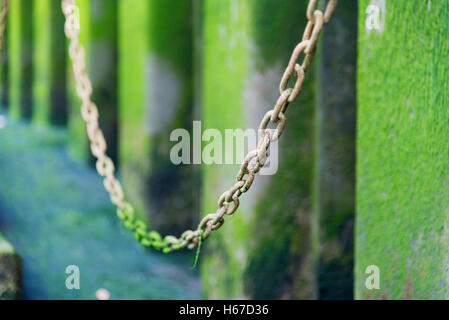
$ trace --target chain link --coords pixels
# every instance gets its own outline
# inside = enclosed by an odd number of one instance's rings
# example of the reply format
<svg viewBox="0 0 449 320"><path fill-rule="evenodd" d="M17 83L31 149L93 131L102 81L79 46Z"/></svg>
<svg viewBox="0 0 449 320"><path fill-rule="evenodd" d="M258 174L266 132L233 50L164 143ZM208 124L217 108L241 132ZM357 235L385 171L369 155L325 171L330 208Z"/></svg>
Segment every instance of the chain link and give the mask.
<svg viewBox="0 0 449 320"><path fill-rule="evenodd" d="M256 175L265 164L270 143L277 140L283 133L286 123L285 113L289 104L294 101L301 91L306 72L310 66L316 51L317 44L323 25L329 21L336 6L338 0L329 0L324 13L317 9L318 0L310 0L307 10L308 23L304 32L302 40L295 48L279 85L280 96L274 108L266 113L260 124L259 129L262 136L256 149L248 153L243 162L237 176L236 183L219 197L217 211L205 216L200 222L196 230L187 230L178 238L170 235L163 237L156 231L148 231L146 223L136 218L131 204L126 201L121 184L115 177L115 170L113 162L106 152L106 142L98 121L99 115L97 106L91 101L92 85L86 71L85 54L84 50L78 39L80 29L74 28L74 23L75 0L62 0L62 9L66 18L65 33L70 42L69 47L69 55L73 62L73 69L75 77L77 93L82 102L81 111L82 117L86 123L88 137L90 141L92 154L97 158L96 167L98 172L104 179L104 186L109 193L112 203L117 206L117 215L123 222L124 226L134 232L136 238L142 245L160 250L166 253L186 248L193 249L198 245L199 239L204 240L208 238L212 231L219 229L224 223L224 216L234 214L238 208L240 203L239 197L251 188ZM288 87L289 82L294 76L296 80L292 88ZM276 125L276 129L272 131L267 128L270 123ZM297 62L302 53L304 58L301 64Z"/></svg>

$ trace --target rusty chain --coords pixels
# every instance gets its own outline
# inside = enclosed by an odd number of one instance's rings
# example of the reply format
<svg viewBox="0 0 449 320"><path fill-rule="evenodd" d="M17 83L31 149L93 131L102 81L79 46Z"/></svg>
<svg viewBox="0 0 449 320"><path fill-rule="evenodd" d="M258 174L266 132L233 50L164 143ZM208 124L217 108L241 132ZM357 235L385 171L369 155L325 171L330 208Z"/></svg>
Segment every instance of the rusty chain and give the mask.
<svg viewBox="0 0 449 320"><path fill-rule="evenodd" d="M301 41L294 49L279 86L280 96L273 109L266 113L259 127L261 138L256 149L248 153L243 162L237 176L236 183L219 197L217 211L205 216L200 222L196 230L186 230L179 238L170 235L163 237L156 231L148 231L146 223L135 217L134 210L131 204L126 201L121 184L115 177L113 160L106 154L106 142L98 121L99 115L97 106L91 101L92 89L91 81L86 71L85 52L79 41L79 28L74 27L76 23L73 19L77 9L74 0L62 0L62 9L66 18L65 33L70 42L69 47L69 54L73 64L77 93L82 102L81 111L82 117L86 123L88 137L90 141L92 154L97 158L96 165L97 171L104 179L104 186L109 193L111 201L117 208L117 215L123 222L125 227L134 232L136 238L142 245L160 250L166 253L186 248L192 249L196 247L200 241L207 239L212 231L219 229L224 223L224 217L235 213L240 203L240 196L248 191L253 183L256 175L266 163L268 150L272 141L276 141L283 133L286 123L286 111L289 104L294 101L301 91L306 72L309 68L315 54L318 41L323 25L329 21L336 6L338 0L329 0L324 12L316 8L319 0L310 0L307 9L308 22ZM274 131L267 128L270 123L277 125ZM294 77L296 80L292 88L287 86ZM297 60L304 54L303 62L299 64Z"/></svg>
<svg viewBox="0 0 449 320"><path fill-rule="evenodd" d="M8 0L2 0L1 10L0 15L0 52L2 52L3 48L7 20L8 6Z"/></svg>

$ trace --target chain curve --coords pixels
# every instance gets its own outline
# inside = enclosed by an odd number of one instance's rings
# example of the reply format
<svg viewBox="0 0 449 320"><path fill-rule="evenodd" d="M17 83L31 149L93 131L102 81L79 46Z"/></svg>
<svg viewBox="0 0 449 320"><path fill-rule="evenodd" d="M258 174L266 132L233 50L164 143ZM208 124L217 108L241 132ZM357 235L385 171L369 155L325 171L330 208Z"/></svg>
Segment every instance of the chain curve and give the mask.
<svg viewBox="0 0 449 320"><path fill-rule="evenodd" d="M224 223L224 215L233 215L240 205L240 196L247 192L251 187L256 175L265 164L270 143L277 140L283 133L287 119L285 115L288 105L296 99L302 88L306 73L313 59L322 28L330 19L337 5L338 0L329 0L324 12L316 8L319 0L310 0L307 9L308 22L301 41L294 49L286 69L281 79L279 87L280 95L273 109L267 112L261 122L259 129L263 134L257 149L249 152L245 158L237 175L236 183L219 197L217 211L204 216L195 230L186 230L179 238L169 235L162 237L157 231L149 230L146 223L135 216L133 206L126 200L121 183L115 178L115 168L111 159L107 154L107 145L102 131L99 125L99 114L97 106L91 101L92 89L92 84L86 70L85 54L83 46L79 42L79 28L75 28L74 14L76 7L75 0L62 0L62 10L66 19L64 30L69 42L69 55L72 60L77 93L82 102L81 109L82 118L85 122L92 154L97 158L96 167L98 172L104 179L104 186L110 195L110 200L117 208L117 214L126 228L130 229L141 244L146 247L152 247L165 253L187 248L192 249L197 246L201 236L201 241L207 239L212 231L219 229ZM277 126L273 134L267 127L270 122ZM287 88L289 81L293 78L297 78L292 88ZM302 53L304 58L301 64L297 62ZM4 18L3 11L0 18ZM3 30L0 24L0 32Z"/></svg>

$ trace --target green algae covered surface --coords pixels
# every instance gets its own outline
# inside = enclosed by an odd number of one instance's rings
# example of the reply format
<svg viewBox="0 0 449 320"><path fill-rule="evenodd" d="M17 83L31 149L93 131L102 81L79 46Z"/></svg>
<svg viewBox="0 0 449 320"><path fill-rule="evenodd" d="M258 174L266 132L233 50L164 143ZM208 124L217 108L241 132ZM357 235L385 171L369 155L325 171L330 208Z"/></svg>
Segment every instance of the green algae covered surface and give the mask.
<svg viewBox="0 0 449 320"><path fill-rule="evenodd" d="M449 253L449 195L448 190L449 168L448 162L449 120L449 71L447 61L449 54L449 3L445 1L387 1L385 26L382 32L372 31L369 35L365 28L366 10L370 2L366 0L360 2L358 69L358 127L357 150L357 213L356 238L356 298L391 299L449 299L449 275L448 271ZM380 270L380 290L369 290L365 289L366 269L370 265L377 265Z"/></svg>
<svg viewBox="0 0 449 320"><path fill-rule="evenodd" d="M191 1L159 1L121 0L119 9L120 91L120 168L127 194L139 215L149 218L152 226L164 232L181 233L187 228L192 228L197 219L198 188L194 184L194 167L187 165L174 165L170 159L170 149L175 143L169 140L171 132L178 128L190 129L192 125L193 95L193 79L192 70L193 60L192 5Z"/></svg>
<svg viewBox="0 0 449 320"><path fill-rule="evenodd" d="M253 298L266 299L289 298L314 298L316 290L313 271L310 222L311 216L313 105L314 101L313 72L309 72L301 98L289 107L287 128L281 139L279 169L275 176L258 176L251 190L241 198L241 206L233 216L227 218L222 228L208 239L201 264L204 293L208 298ZM225 129L239 128L243 130L257 127L264 114L275 103L278 96L278 85L289 56L300 37L305 24L305 2L289 1L216 1L210 0L203 3L203 66L202 81L203 129L214 128L220 130L223 135ZM216 211L216 201L222 192L234 184L239 165L204 165L202 214Z"/></svg>

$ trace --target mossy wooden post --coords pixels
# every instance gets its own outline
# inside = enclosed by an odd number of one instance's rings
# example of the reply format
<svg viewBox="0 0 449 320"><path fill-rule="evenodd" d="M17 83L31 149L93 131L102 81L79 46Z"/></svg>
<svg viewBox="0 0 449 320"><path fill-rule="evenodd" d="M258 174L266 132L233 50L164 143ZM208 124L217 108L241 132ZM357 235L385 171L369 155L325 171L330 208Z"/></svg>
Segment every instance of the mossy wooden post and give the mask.
<svg viewBox="0 0 449 320"><path fill-rule="evenodd" d="M20 50L21 64L21 81L20 100L21 116L25 119L30 120L32 116L33 108L33 54L33 1L19 0L21 1L20 8L20 20L21 26L20 30L21 42Z"/></svg>
<svg viewBox="0 0 449 320"><path fill-rule="evenodd" d="M314 111L315 102L314 71L308 73L302 93L296 102L289 107L287 118L287 128L280 140L278 170L273 176L257 176L252 189L241 197L241 204L234 216L228 217L222 228L210 236L204 246L200 263L204 293L206 298L249 298L264 299L295 298L313 299L317 297L316 277L311 239ZM306 24L306 1L286 0L281 1L261 0L206 0L203 5L203 77L202 82L203 130L210 128L218 129L225 137L225 129L245 128L257 128L264 114L273 107L279 95L279 82L294 48L300 40ZM204 165L202 215L216 211L218 197L233 184L240 165L214 165ZM231 150L226 146L225 153Z"/></svg>
<svg viewBox="0 0 449 320"><path fill-rule="evenodd" d="M20 50L20 1L16 0L9 1L8 21L6 30L7 36L6 41L8 42L7 47L9 60L8 77L9 86L8 94L10 103L8 107L8 111L11 117L17 118L20 114L20 87L20 56L19 58Z"/></svg>
<svg viewBox="0 0 449 320"><path fill-rule="evenodd" d="M69 151L72 156L80 160L88 161L89 157L90 151L86 130L86 126L81 116L81 102L76 93L76 88L71 59L67 57L67 70L68 114L68 124L70 135ZM76 0L76 4L79 9L80 29L79 40L85 50L86 57L89 57L89 51L90 0ZM90 73L89 62L89 58L86 62L88 73Z"/></svg>
<svg viewBox="0 0 449 320"><path fill-rule="evenodd" d="M449 166L448 162L449 122L449 65L448 61L449 51L449 3L445 1L386 1L386 10L381 9L380 28L376 31L376 8L371 6L367 13L368 6L384 2L363 0L359 4L358 105L357 170L357 204L355 288L357 299L449 299L448 265L449 257L449 197L448 188ZM375 287L376 266L379 272L379 290Z"/></svg>
<svg viewBox="0 0 449 320"><path fill-rule="evenodd" d="M65 20L64 16L61 12L61 1L57 0L50 0L50 18L51 22L50 43L50 55L51 59L50 78L50 122L56 125L63 126L67 125L68 119L67 76L67 71L66 67L67 63L66 43L64 29Z"/></svg>
<svg viewBox="0 0 449 320"><path fill-rule="evenodd" d="M49 71L51 62L50 53L50 34L51 30L50 7L50 0L32 0L35 1L33 16L34 41L33 68L34 66L33 92L33 97L34 105L33 120L37 123L49 123L50 105L49 101L50 91L50 71Z"/></svg>
<svg viewBox="0 0 449 320"><path fill-rule="evenodd" d="M126 191L132 202L140 213L149 215L152 226L168 232L178 233L194 225L193 213L197 213L195 204L198 197L198 188L193 181L194 169L191 165L176 165L171 162L170 151L175 142L170 142L170 134L174 129L183 128L190 130L192 123L193 94L192 57L193 46L192 23L192 4L191 0L179 1L174 0L158 1L122 0L120 12L120 129L120 168Z"/></svg>
<svg viewBox="0 0 449 320"><path fill-rule="evenodd" d="M317 248L318 282L318 299L353 299L353 233L355 205L355 141L356 107L356 70L357 28L358 16L356 0L348 0L339 2L330 22L324 28L316 59L318 67L318 100L316 116L315 157L315 186L314 195L315 239Z"/></svg>
<svg viewBox="0 0 449 320"><path fill-rule="evenodd" d="M11 66L10 75L10 84L11 106L10 110L11 116L16 118L21 117L30 120L32 113L32 82L33 78L32 55L32 29L33 1L17 0L11 0L8 23L9 53Z"/></svg>
<svg viewBox="0 0 449 320"><path fill-rule="evenodd" d="M7 242L0 233L0 300L12 300L21 299L22 286L21 285L22 282L21 277L21 266L20 259L17 253L8 241Z"/></svg>
<svg viewBox="0 0 449 320"><path fill-rule="evenodd" d="M118 0L91 0L89 10L90 17L89 28L89 74L92 80L93 92L92 99L97 105L101 115L99 121L108 144L108 154L117 165L118 157Z"/></svg>
<svg viewBox="0 0 449 320"><path fill-rule="evenodd" d="M0 54L1 73L0 75L1 79L0 98L0 111L1 109L5 110L9 108L9 61L8 38L8 33L5 29L2 47Z"/></svg>
<svg viewBox="0 0 449 320"><path fill-rule="evenodd" d="M33 25L34 33L34 56L33 54L34 63L33 100L34 104L33 121L40 123L50 123L56 125L66 125L67 121L67 91L66 85L67 81L66 58L66 43L64 31L64 17L61 10L61 0L35 0Z"/></svg>

